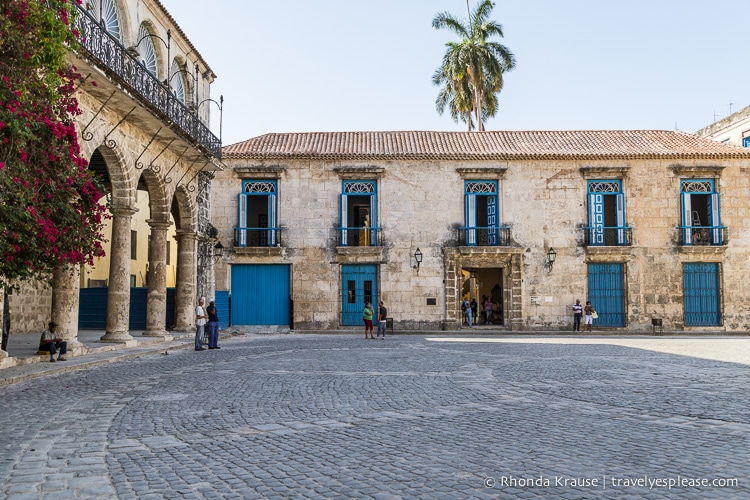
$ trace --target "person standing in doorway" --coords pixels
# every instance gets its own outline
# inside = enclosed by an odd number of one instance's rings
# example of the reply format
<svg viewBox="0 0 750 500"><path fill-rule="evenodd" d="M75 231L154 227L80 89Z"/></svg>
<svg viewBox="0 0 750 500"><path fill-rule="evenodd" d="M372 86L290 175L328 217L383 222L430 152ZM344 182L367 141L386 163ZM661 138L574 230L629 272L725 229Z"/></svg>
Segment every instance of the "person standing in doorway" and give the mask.
<svg viewBox="0 0 750 500"><path fill-rule="evenodd" d="M384 341L387 327L387 313L388 313L387 309L384 305L383 301L379 301L378 322L378 327L376 336L379 337L381 336L381 330L382 332L382 338Z"/></svg>
<svg viewBox="0 0 750 500"><path fill-rule="evenodd" d="M592 331L593 319L593 315L595 311L590 301L587 301L583 311L584 315L584 327L590 332Z"/></svg>
<svg viewBox="0 0 750 500"><path fill-rule="evenodd" d="M472 312L472 313L474 320L478 322L479 318L478 313L478 304L475 298L472 298L470 305Z"/></svg>
<svg viewBox="0 0 750 500"><path fill-rule="evenodd" d="M374 314L374 310L369 302L367 302L363 311L363 319L365 326L365 339L369 338L374 339L373 334L373 324L372 322ZM369 337L367 336L369 332Z"/></svg>
<svg viewBox="0 0 750 500"><path fill-rule="evenodd" d="M205 328L207 317L204 308L204 300L202 297L199 301L199 305L197 306L195 311L196 315L196 325L195 348L196 351L201 351L206 349L203 346L203 341L205 333Z"/></svg>
<svg viewBox="0 0 750 500"><path fill-rule="evenodd" d="M493 301L492 300L491 296L488 296L485 302L485 324L492 324Z"/></svg>
<svg viewBox="0 0 750 500"><path fill-rule="evenodd" d="M218 313L215 305L215 301L211 300L206 310L208 322L207 324L209 349L221 349L218 345L219 329L219 322Z"/></svg>
<svg viewBox="0 0 750 500"><path fill-rule="evenodd" d="M574 316L573 321L573 331L580 331L580 327L583 307L580 303L580 299L576 299L576 301L572 308Z"/></svg>
<svg viewBox="0 0 750 500"><path fill-rule="evenodd" d="M467 298L466 300L466 297L463 301L462 305L462 309L465 313L467 318L467 323L469 327L473 327L473 318L471 306Z"/></svg>

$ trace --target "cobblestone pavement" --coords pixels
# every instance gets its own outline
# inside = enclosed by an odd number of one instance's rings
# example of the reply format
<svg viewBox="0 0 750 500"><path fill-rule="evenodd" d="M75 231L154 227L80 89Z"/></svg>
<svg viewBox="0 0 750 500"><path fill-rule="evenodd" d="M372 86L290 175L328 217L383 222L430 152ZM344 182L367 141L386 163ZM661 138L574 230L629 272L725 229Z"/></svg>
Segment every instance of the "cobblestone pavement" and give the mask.
<svg viewBox="0 0 750 500"><path fill-rule="evenodd" d="M11 499L104 498L136 499L263 498L750 498L748 365L639 348L637 339L627 346L605 342L579 343L560 338L541 343L507 338L478 342L421 335L398 335L382 340L364 340L359 336L286 334L235 337L222 343L221 351L178 350L110 363L85 370L41 377L0 388L3 422L0 443L0 497ZM736 343L747 350L749 338Z"/></svg>

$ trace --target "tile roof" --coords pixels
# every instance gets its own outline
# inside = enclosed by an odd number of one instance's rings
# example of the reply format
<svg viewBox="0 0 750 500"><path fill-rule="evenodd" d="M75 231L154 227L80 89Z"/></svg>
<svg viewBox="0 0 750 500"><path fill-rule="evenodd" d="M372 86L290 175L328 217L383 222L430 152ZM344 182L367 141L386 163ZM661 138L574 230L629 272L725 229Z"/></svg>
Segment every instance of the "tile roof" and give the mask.
<svg viewBox="0 0 750 500"><path fill-rule="evenodd" d="M283 160L288 159L357 160L550 160L557 159L580 160L665 159L724 159L737 158L750 159L750 150L717 142L684 132L660 130L602 130L582 131L570 130L566 131L497 131L475 132L401 131L345 132L272 133L223 147L223 158L229 159Z"/></svg>

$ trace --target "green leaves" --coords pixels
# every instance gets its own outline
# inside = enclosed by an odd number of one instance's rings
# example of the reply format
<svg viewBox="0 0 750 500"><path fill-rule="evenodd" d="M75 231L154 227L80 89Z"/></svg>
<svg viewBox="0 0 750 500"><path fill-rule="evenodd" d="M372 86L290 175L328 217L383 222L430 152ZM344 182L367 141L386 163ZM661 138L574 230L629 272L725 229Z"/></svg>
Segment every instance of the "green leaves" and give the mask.
<svg viewBox="0 0 750 500"><path fill-rule="evenodd" d="M513 69L516 63L514 54L503 45L489 39L494 36L503 38L502 26L489 18L495 4L490 0L482 0L469 16L469 20L465 23L446 12L437 15L431 23L435 29L448 29L462 37L460 42L448 42L442 64L433 75L433 84L443 86L436 100L436 108L441 115L448 106L454 121L462 120L469 125L469 131L473 129L472 113L478 130L484 130L484 116L494 116L498 108L497 94L501 91L503 84L503 74Z"/></svg>

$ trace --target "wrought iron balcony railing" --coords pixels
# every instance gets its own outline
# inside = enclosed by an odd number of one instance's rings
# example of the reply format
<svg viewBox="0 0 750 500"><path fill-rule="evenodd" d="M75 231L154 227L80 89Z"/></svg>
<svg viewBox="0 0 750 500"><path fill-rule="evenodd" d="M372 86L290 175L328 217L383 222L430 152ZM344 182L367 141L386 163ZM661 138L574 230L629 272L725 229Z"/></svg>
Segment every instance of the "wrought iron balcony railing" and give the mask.
<svg viewBox="0 0 750 500"><path fill-rule="evenodd" d="M679 226L680 244L684 246L718 246L725 245L727 241L727 226Z"/></svg>
<svg viewBox="0 0 750 500"><path fill-rule="evenodd" d="M626 226L616 226L612 227L598 226L583 226L586 240L584 245L589 246L632 246L632 227Z"/></svg>
<svg viewBox="0 0 750 500"><path fill-rule="evenodd" d="M234 245L237 247L274 247L281 244L280 235L282 228L275 227L273 228L234 228Z"/></svg>
<svg viewBox="0 0 750 500"><path fill-rule="evenodd" d="M373 246L371 247L380 246L380 236L382 228L376 227L368 227L352 228L348 227L344 228L340 227L336 229L339 231L339 246Z"/></svg>
<svg viewBox="0 0 750 500"><path fill-rule="evenodd" d="M80 32L79 42L82 49L106 68L107 72L132 92L142 97L160 117L175 125L185 134L215 157L221 159L221 140L214 135L207 126L201 122L196 112L192 112L170 91L169 87L160 81L153 75L115 38L102 27L92 15L79 5L79 13L75 21L75 26Z"/></svg>
<svg viewBox="0 0 750 500"><path fill-rule="evenodd" d="M511 228L507 226L492 227L486 226L482 227L478 226L470 226L466 227L459 227L459 246L510 246L511 242Z"/></svg>

